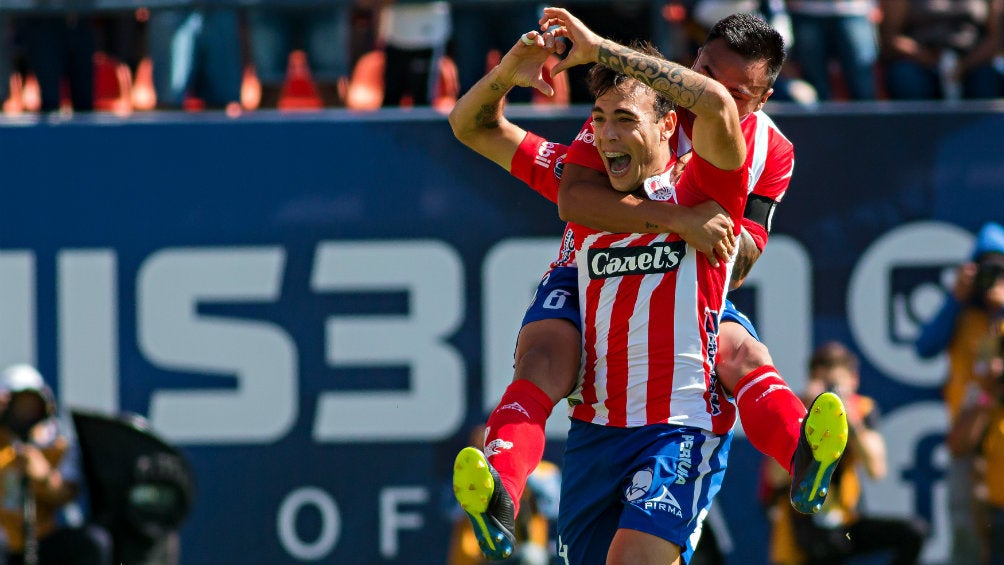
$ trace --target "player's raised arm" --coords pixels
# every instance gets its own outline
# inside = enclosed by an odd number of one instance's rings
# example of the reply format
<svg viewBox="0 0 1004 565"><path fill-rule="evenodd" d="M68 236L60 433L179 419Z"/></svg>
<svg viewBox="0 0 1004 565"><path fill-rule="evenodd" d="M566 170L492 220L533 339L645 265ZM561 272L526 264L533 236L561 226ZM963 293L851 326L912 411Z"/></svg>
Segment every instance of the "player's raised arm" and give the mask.
<svg viewBox="0 0 1004 565"><path fill-rule="evenodd" d="M554 35L570 38L573 46L567 57L551 70L555 74L575 65L594 63L600 63L640 81L672 99L677 105L688 109L696 115L692 139L694 150L705 160L720 169L733 170L741 166L746 160L746 145L741 129L736 104L728 90L718 82L686 67L658 57L646 55L598 36L565 9L550 7L545 9L540 21L542 30L557 26Z"/></svg>
<svg viewBox="0 0 1004 565"><path fill-rule="evenodd" d="M542 77L543 66L548 57L556 48L552 34L531 31L521 37L497 65L484 76L459 99L449 115L449 122L457 139L475 151L491 160L508 171L511 165L512 158L526 134L525 130L507 120L503 114L505 96L514 87L534 87L546 95L553 95L553 89Z"/></svg>

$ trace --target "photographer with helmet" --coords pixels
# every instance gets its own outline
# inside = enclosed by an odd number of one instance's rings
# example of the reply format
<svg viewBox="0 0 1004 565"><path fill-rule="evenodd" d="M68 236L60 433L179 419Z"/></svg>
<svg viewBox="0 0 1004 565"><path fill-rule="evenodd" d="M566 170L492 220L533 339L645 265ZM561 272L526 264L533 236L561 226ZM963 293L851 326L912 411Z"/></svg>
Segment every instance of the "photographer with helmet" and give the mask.
<svg viewBox="0 0 1004 565"><path fill-rule="evenodd" d="M940 311L923 327L915 345L920 357L930 358L945 350L948 356L949 373L943 392L949 417L950 443L963 412L982 405L988 407L988 400L1000 397L994 395L995 381L990 375L999 353L1000 325L1004 315L1004 226L990 222L981 227L970 261L959 266L954 287L948 295ZM948 478L949 510L952 527L952 563L981 563L986 553L987 531L980 526L986 523L986 507L974 497L974 485L978 485L974 455L967 449L953 449Z"/></svg>
<svg viewBox="0 0 1004 565"><path fill-rule="evenodd" d="M77 452L72 432L57 416L55 398L37 370L29 365L22 364L9 367L0 373L0 532L3 536L3 550L0 554L0 565L103 565L111 563L111 543L108 534L96 526L78 528L62 527L59 518L60 510L76 498L82 478L77 463Z"/></svg>

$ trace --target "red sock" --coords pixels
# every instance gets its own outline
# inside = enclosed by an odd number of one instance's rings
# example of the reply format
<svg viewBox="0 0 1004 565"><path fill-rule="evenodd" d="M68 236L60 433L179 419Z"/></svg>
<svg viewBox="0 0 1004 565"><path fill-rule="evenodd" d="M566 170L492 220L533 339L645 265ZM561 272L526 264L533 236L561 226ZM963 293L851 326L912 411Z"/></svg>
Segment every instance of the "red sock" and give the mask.
<svg viewBox="0 0 1004 565"><path fill-rule="evenodd" d="M514 502L514 516L518 514L520 498L524 490L527 478L542 460L545 441L545 425L553 406L549 396L542 390L528 380L518 379L508 386L498 405L488 418L485 445L486 456L499 474L503 484Z"/></svg>
<svg viewBox="0 0 1004 565"><path fill-rule="evenodd" d="M790 472L791 460L799 441L801 423L807 412L803 402L792 391L773 366L766 365L756 369L740 379L736 386L736 400L741 420L748 439L758 450L774 459Z"/></svg>

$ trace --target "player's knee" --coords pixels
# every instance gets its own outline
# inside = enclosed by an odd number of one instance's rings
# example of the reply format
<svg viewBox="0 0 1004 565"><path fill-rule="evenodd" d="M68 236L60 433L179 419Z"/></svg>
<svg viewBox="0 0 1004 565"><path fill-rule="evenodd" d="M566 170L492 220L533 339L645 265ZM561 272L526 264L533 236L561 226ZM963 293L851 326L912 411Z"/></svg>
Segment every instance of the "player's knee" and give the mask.
<svg viewBox="0 0 1004 565"><path fill-rule="evenodd" d="M559 331L555 332L521 332L516 353L514 379L526 379L544 391L555 403L568 394L574 385L579 365L580 347L580 339L577 332Z"/></svg>
<svg viewBox="0 0 1004 565"><path fill-rule="evenodd" d="M570 364L567 359L562 359L555 356L553 351L542 349L532 349L517 358L515 368L514 379L524 379L531 382L546 393L551 398L552 402L556 403L570 392L575 382L576 374L574 369L577 365Z"/></svg>
<svg viewBox="0 0 1004 565"><path fill-rule="evenodd" d="M727 347L720 348L720 355L716 366L718 377L727 390L734 392L737 384L743 377L758 368L767 365L773 365L773 360L766 346L755 339L743 330L739 338L733 343L729 343Z"/></svg>

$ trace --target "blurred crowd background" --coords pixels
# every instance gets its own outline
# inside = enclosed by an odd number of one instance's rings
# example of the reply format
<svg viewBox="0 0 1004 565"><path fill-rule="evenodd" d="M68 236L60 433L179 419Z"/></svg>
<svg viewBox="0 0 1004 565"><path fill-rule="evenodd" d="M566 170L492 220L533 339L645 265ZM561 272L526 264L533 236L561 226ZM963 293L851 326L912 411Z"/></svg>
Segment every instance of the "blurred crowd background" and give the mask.
<svg viewBox="0 0 1004 565"><path fill-rule="evenodd" d="M192 2L156 0L144 7L131 0L20 0L0 5L0 95L4 113L98 111L126 114L134 111L226 109L230 114L265 108L292 110L344 107L363 111L392 106L428 105L448 109L522 33L535 28L542 3L517 0L470 0L426 2L375 0L223 0ZM709 26L733 12L758 12L782 32L789 45L789 59L772 99L810 104L822 100L916 100L997 98L1004 95L1004 53L1000 30L1004 13L1004 0L628 0L604 2L582 0L554 3L567 7L601 34L618 40L649 39L671 59L689 64ZM552 99L524 91L509 101L561 105L589 102L578 69L555 80L556 94Z"/></svg>

